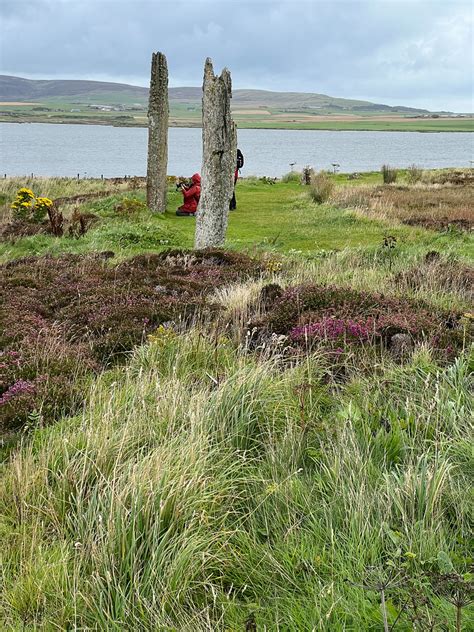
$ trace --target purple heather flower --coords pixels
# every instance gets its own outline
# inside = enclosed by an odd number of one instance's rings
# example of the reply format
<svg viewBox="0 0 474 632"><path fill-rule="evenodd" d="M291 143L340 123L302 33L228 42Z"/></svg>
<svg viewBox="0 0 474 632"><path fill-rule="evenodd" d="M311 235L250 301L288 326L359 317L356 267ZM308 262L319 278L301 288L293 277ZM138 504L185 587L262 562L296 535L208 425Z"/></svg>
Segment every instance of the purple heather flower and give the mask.
<svg viewBox="0 0 474 632"><path fill-rule="evenodd" d="M32 382L20 379L7 389L0 398L0 405L5 405L13 399L19 396L32 393L35 391L35 387Z"/></svg>
<svg viewBox="0 0 474 632"><path fill-rule="evenodd" d="M368 319L363 322L357 322L353 320L347 320L325 317L320 321L293 328L289 336L294 340L316 339L327 340L336 340L342 338L354 338L360 341L368 340L374 328L374 324L372 319Z"/></svg>

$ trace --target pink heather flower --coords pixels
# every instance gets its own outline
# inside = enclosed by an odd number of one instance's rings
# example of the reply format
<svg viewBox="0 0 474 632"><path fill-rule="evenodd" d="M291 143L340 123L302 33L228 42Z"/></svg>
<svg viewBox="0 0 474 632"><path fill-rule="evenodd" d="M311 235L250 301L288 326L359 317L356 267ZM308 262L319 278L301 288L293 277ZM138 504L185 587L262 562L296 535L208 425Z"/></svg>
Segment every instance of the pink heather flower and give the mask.
<svg viewBox="0 0 474 632"><path fill-rule="evenodd" d="M27 394L33 393L35 391L35 387L32 382L20 379L7 389L0 398L0 405L4 405L8 403L13 399L22 395Z"/></svg>
<svg viewBox="0 0 474 632"><path fill-rule="evenodd" d="M320 321L299 327L294 327L290 333L290 338L297 341L302 341L311 339L330 340L336 340L341 338L348 339L354 339L358 341L364 341L369 339L374 330L374 322L370 318L365 321L346 320L326 317Z"/></svg>

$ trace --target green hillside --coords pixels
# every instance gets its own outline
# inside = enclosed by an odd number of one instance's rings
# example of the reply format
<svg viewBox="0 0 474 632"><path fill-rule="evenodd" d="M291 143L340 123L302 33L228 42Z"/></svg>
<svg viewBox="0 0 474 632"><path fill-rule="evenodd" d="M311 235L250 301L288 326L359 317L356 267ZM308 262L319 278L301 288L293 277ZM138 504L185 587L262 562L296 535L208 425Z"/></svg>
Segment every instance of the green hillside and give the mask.
<svg viewBox="0 0 474 632"><path fill-rule="evenodd" d="M0 101L55 101L83 103L91 103L99 100L102 104L127 103L131 101L148 102L148 88L109 82L70 80L29 80L17 77L0 75ZM317 108L353 111L359 110L366 111L427 113L427 110L402 107L394 107L362 101L330 97L326 95L319 94L240 89L233 91L233 106L284 108ZM200 103L202 94L201 87L179 87L169 89L170 102Z"/></svg>
<svg viewBox="0 0 474 632"><path fill-rule="evenodd" d="M408 131L473 131L474 120L471 116L446 113L435 113L403 106L391 106L312 93L292 93L242 89L234 90L231 105L234 119L240 128ZM0 76L0 122L31 122L97 124L121 126L147 126L148 88L122 84L88 81L36 81L7 76ZM169 89L170 113L170 126L197 127L201 125L201 105L202 91L200 87L178 87Z"/></svg>

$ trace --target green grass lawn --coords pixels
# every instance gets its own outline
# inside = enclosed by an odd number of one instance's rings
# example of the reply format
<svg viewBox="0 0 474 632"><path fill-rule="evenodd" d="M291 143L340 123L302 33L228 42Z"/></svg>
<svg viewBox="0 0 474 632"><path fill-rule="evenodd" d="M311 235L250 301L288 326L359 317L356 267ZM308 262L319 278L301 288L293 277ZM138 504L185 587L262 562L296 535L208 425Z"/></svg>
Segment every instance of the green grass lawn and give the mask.
<svg viewBox="0 0 474 632"><path fill-rule="evenodd" d="M236 187L238 209L230 213L226 247L254 251L269 250L282 253L296 251L311 255L326 251L356 248L378 248L388 234L394 236L400 249L448 249L464 256L473 256L472 238L466 233L439 233L398 223L370 219L357 215L350 210L340 209L330 205L318 205L311 202L306 189L294 182L271 184L241 180ZM17 240L14 244L7 242L0 244L0 261L26 255L67 252L80 253L112 249L120 258L144 251L156 251L170 246L193 247L195 219L175 216L175 210L182 202L181 194L170 188L167 211L164 216L154 216L147 213L128 219L119 218L114 211L115 204L123 197L137 197L144 200L144 192L132 192L84 204L82 209L99 215L99 223L80 239L39 235ZM359 181L363 183L375 179L376 174L369 174ZM335 176L342 181L344 176Z"/></svg>

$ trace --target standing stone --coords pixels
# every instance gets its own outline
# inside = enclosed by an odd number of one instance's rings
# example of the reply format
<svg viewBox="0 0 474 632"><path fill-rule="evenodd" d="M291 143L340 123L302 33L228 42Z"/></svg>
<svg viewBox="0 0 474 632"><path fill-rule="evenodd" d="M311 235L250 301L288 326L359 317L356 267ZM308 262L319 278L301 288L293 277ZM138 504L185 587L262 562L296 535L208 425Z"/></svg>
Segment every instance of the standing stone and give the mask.
<svg viewBox="0 0 474 632"><path fill-rule="evenodd" d="M225 240L230 200L232 198L236 165L237 141L236 127L231 118L230 103L232 92L230 72L225 68L219 76L214 75L212 61L208 58L205 63L203 89L202 126L203 150L203 158L201 175L202 181L201 195L196 218L195 249L222 246Z"/></svg>
<svg viewBox="0 0 474 632"><path fill-rule="evenodd" d="M147 205L151 211L164 213L166 209L167 193L168 131L169 108L168 97L168 73L166 57L162 52L152 53L151 75L149 95L148 120L148 152L147 175Z"/></svg>
<svg viewBox="0 0 474 632"><path fill-rule="evenodd" d="M401 361L408 358L413 351L414 347L413 341L410 335L402 333L399 333L392 336L390 340L390 351L395 360Z"/></svg>

